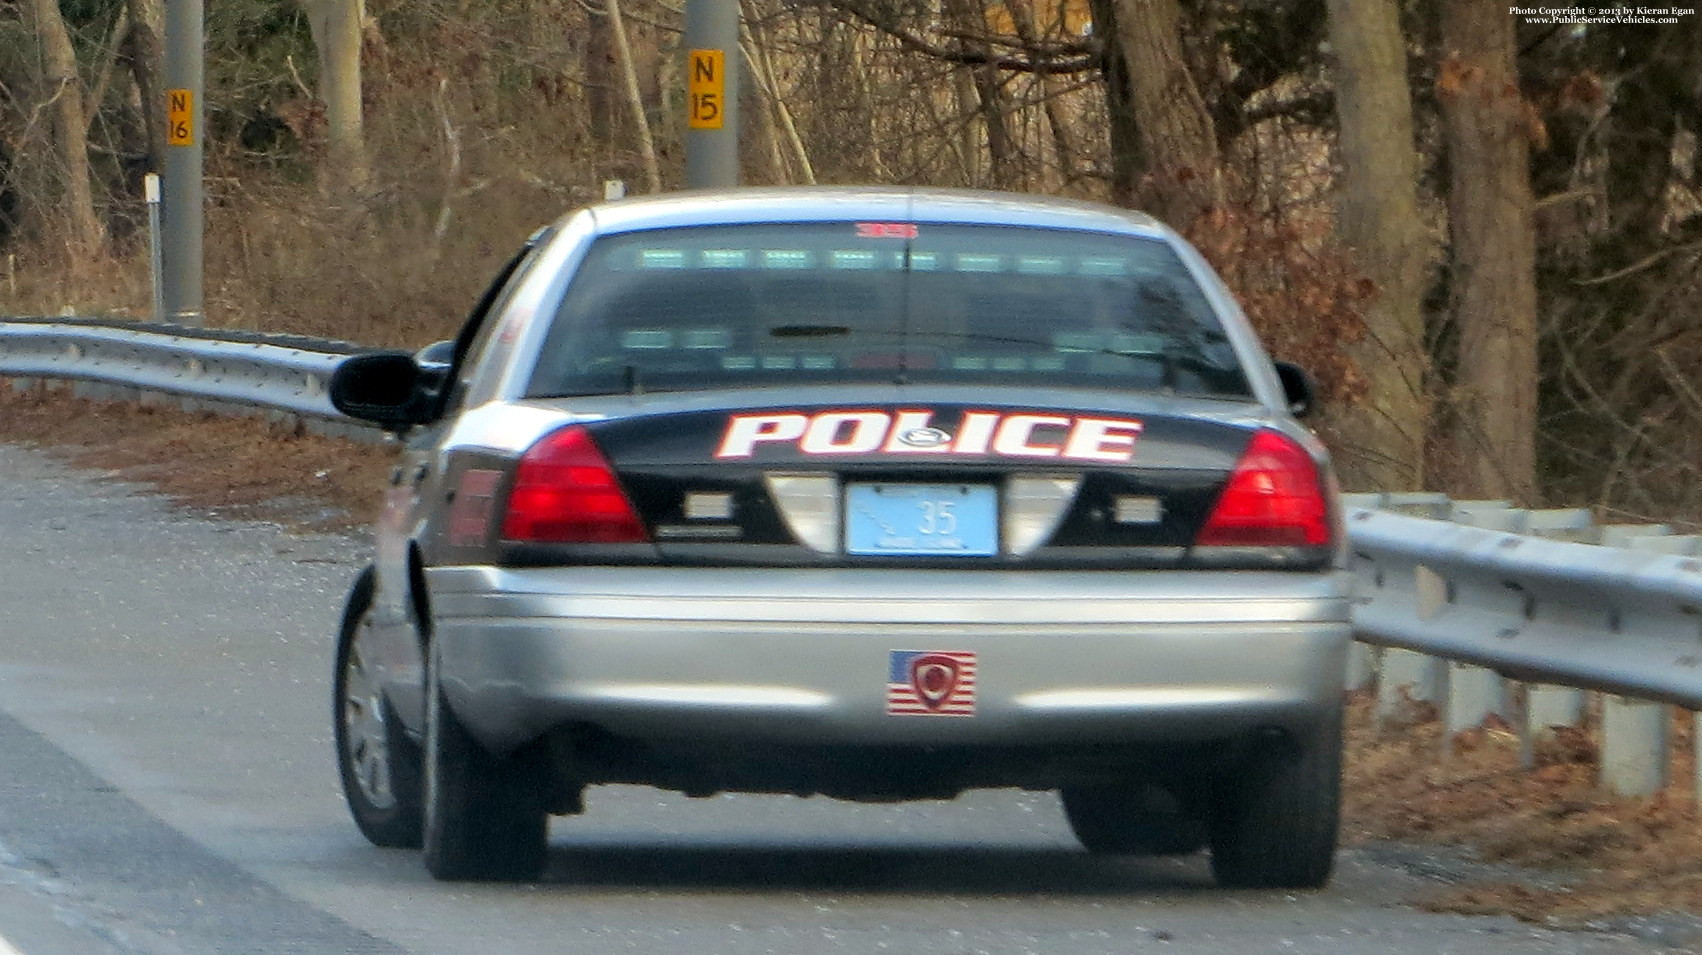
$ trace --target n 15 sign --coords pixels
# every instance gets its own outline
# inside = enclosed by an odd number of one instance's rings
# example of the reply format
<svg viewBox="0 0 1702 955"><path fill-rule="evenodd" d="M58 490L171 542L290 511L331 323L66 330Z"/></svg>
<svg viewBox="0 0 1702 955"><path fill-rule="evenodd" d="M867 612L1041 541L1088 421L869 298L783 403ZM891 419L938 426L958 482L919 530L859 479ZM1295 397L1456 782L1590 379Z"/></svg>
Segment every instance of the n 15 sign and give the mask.
<svg viewBox="0 0 1702 955"><path fill-rule="evenodd" d="M725 121L725 93L724 50L689 50L688 59L688 127L694 129L722 129Z"/></svg>

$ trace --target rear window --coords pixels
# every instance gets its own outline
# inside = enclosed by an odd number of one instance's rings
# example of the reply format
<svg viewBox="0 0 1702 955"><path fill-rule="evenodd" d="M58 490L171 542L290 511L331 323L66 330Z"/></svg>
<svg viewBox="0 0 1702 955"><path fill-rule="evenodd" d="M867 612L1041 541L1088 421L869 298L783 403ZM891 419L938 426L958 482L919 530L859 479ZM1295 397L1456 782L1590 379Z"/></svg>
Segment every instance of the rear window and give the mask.
<svg viewBox="0 0 1702 955"><path fill-rule="evenodd" d="M947 382L1156 390L1207 396L1248 397L1249 387L1217 316L1174 251L1162 241L1097 233L1029 228L899 223L818 222L660 229L598 238L569 286L542 349L527 395L541 397L806 383Z"/></svg>

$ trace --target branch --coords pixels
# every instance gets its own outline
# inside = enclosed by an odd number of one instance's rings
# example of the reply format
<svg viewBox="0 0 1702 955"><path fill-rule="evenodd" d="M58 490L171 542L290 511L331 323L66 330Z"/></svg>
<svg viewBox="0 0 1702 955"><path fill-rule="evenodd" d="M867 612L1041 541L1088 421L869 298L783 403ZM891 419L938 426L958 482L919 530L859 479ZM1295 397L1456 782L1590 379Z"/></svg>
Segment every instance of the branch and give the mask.
<svg viewBox="0 0 1702 955"><path fill-rule="evenodd" d="M432 97L433 106L439 120L443 139L447 150L444 193L433 230L431 256L434 261L441 256L441 247L451 223L453 212L452 204L457 192L456 187L461 177L461 141L459 133L451 119L446 101L446 96L449 80L442 77Z"/></svg>
<svg viewBox="0 0 1702 955"><path fill-rule="evenodd" d="M96 81L85 104L83 121L85 129L91 125L98 116L110 84L112 74L119 57L121 45L129 28L128 8L120 7L114 18L109 40L103 54Z"/></svg>
<svg viewBox="0 0 1702 955"><path fill-rule="evenodd" d="M1100 68L1103 57L1102 47L1096 42L1028 45L1006 36L990 37L963 31L943 33L959 42L956 47L948 47L934 42L904 27L897 18L871 9L858 0L828 0L833 8L893 38L903 47L930 57L959 65L992 66L1001 70L1023 73L1076 73ZM1025 58L993 52L992 45L1020 50L1029 55ZM978 50L967 47L969 41L987 44L989 48Z"/></svg>
<svg viewBox="0 0 1702 955"><path fill-rule="evenodd" d="M306 85L293 61L293 55L286 55L285 63L289 73L297 89L303 98L311 102L318 99L315 93Z"/></svg>
<svg viewBox="0 0 1702 955"><path fill-rule="evenodd" d="M1664 348L1657 348L1653 352L1661 364L1665 376L1671 385L1692 403L1700 414L1702 412L1702 395L1691 383L1688 376L1681 370Z"/></svg>
<svg viewBox="0 0 1702 955"><path fill-rule="evenodd" d="M1592 286L1606 283L1646 270L1672 254L1702 250L1702 241L1681 245L1659 250L1628 266L1607 274L1587 279L1574 280L1574 286Z"/></svg>
<svg viewBox="0 0 1702 955"><path fill-rule="evenodd" d="M1334 118L1335 96L1332 90L1320 90L1310 93L1245 109L1242 114L1242 120L1247 128L1267 120L1282 118L1294 118L1313 126L1326 126Z"/></svg>

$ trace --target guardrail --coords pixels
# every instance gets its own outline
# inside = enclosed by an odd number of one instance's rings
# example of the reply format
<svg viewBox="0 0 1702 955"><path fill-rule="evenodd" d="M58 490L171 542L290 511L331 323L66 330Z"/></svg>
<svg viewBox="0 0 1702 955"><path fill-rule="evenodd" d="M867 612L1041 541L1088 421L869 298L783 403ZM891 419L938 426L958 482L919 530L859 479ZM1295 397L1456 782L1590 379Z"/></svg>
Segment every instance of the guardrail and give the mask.
<svg viewBox="0 0 1702 955"><path fill-rule="evenodd" d="M1603 782L1613 792L1644 795L1666 785L1670 705L1702 710L1702 538L1673 536L1661 525L1595 525L1588 510L1524 511L1501 502L1455 501L1433 494L1380 494L1344 498L1357 586L1355 622L1360 640L1346 679L1351 689L1377 688L1379 718L1395 722L1416 702L1436 705L1452 735L1496 715L1519 730L1528 762L1533 739L1552 727L1578 724L1599 708ZM378 431L340 415L327 401L324 384L341 358L367 349L346 342L94 320L34 319L0 322L0 379L70 379L86 397L174 401L184 408L294 416L315 430L374 442ZM1591 708L1582 690L1613 693ZM1702 761L1699 757L1697 794L1702 798Z"/></svg>
<svg viewBox="0 0 1702 955"><path fill-rule="evenodd" d="M297 417L315 431L372 441L381 437L377 430L346 417L332 407L325 392L331 373L345 356L370 349L352 343L299 337L98 320L42 318L0 321L0 376L15 379L65 379L75 382L78 396L96 398L169 400L188 410L207 410Z"/></svg>
<svg viewBox="0 0 1702 955"><path fill-rule="evenodd" d="M1667 785L1672 703L1691 711L1702 709L1702 537L1672 535L1666 525L1595 525L1588 510L1522 510L1497 501L1451 501L1440 495L1349 495L1344 499L1357 581L1354 620L1361 642L1347 679L1351 688L1377 688L1379 718L1398 722L1415 703L1433 703L1445 724L1445 739L1496 716L1519 733L1527 766L1537 737L1559 726L1579 726L1588 717L1599 723L1602 783L1610 791L1625 795L1648 795ZM1592 707L1581 689L1608 694Z"/></svg>

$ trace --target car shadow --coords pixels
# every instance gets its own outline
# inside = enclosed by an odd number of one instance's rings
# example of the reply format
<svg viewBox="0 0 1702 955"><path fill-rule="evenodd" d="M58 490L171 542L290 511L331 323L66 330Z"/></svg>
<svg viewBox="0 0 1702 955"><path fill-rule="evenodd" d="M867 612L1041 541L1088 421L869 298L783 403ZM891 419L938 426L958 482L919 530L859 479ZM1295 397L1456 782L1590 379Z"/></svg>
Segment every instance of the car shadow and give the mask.
<svg viewBox="0 0 1702 955"><path fill-rule="evenodd" d="M1172 891L1192 891L1213 886L1204 854L1175 858L1106 858L1071 849L981 848L947 845L903 847L795 846L752 847L739 845L567 846L557 843L552 849L544 884L602 887L737 890L754 888L853 891L884 894L986 895L991 894L1105 896Z"/></svg>

